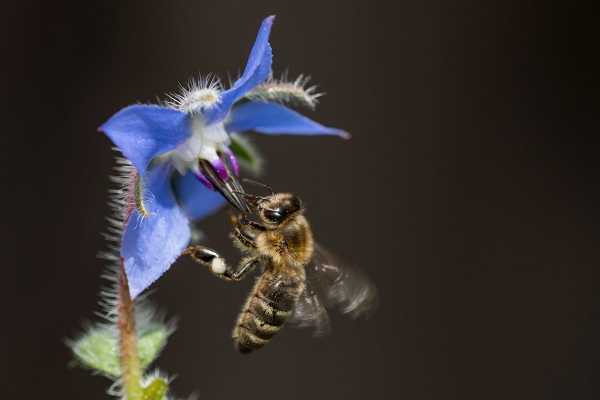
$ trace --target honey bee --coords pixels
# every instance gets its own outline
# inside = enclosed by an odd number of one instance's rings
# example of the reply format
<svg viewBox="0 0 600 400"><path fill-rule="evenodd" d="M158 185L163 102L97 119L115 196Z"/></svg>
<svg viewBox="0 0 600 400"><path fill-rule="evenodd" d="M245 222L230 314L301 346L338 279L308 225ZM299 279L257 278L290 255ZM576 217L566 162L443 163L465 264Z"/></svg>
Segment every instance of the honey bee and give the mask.
<svg viewBox="0 0 600 400"><path fill-rule="evenodd" d="M213 274L228 281L239 281L258 266L263 270L238 317L233 333L234 345L240 353L248 353L265 345L282 327L286 320L299 326L313 328L315 337L326 334L330 331L329 318L324 306L335 308L354 317L361 315L369 316L376 306L376 288L360 270L340 265L335 258L315 242L308 222L304 215L305 208L300 198L290 193L274 193L267 185L245 180L270 190L270 196L262 197L239 192L251 209L255 210L262 222L257 222L247 219L245 213L237 217L231 216L234 228L230 235L235 245L248 256L242 259L237 269L230 267L218 252L202 245L190 247L184 251L200 264L208 267Z"/></svg>

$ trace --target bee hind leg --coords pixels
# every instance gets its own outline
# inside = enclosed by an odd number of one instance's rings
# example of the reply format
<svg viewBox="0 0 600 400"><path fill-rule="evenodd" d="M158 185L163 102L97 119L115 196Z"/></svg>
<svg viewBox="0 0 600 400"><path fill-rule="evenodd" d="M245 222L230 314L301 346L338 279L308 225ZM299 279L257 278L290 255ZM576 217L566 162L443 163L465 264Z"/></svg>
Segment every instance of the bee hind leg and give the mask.
<svg viewBox="0 0 600 400"><path fill-rule="evenodd" d="M240 280L245 277L245 275L254 270L254 269L261 261L261 259L257 257L249 258L243 260L238 268L239 269L225 279L232 280Z"/></svg>
<svg viewBox="0 0 600 400"><path fill-rule="evenodd" d="M209 268L212 273L220 277L229 269L232 269L227 264L224 259L219 253L214 250L204 246L192 246L183 251L182 255L189 254L193 260L200 264Z"/></svg>
<svg viewBox="0 0 600 400"><path fill-rule="evenodd" d="M212 273L220 278L231 281L241 280L249 271L250 273L261 260L258 258L251 258L243 261L236 271L231 266L227 264L224 258L214 250L204 246L193 246L188 248L181 254L189 254L193 260L204 266L208 267Z"/></svg>

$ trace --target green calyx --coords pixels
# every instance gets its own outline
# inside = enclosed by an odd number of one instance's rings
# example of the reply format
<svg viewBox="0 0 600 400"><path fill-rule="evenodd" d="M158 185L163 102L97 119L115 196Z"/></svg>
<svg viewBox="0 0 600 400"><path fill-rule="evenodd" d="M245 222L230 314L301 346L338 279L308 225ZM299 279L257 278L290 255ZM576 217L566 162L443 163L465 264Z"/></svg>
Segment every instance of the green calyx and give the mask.
<svg viewBox="0 0 600 400"><path fill-rule="evenodd" d="M72 343L72 350L76 359L85 366L108 376L114 379L118 379L121 375L121 369L119 359L119 343L118 332L112 329L98 328L94 328ZM163 325L156 324L150 327L146 327L143 332L138 333L138 352L141 367L145 369L155 360L166 343L169 333L169 329Z"/></svg>

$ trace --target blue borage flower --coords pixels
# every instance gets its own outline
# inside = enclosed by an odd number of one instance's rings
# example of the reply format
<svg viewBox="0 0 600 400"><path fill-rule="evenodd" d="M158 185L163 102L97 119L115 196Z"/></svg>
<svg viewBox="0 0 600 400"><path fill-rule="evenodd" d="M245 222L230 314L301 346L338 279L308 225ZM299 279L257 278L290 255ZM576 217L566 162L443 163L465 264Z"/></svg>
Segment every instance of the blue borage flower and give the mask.
<svg viewBox="0 0 600 400"><path fill-rule="evenodd" d="M164 106L150 105L132 105L118 112L98 129L108 136L137 170L133 187L136 206L123 233L121 255L128 278L132 299L137 296L166 271L188 245L190 236L189 220L198 220L215 211L228 200L241 211L247 207L235 191L240 189L236 176L238 172L237 160L230 148L231 142L229 134L247 131L253 131L268 134L333 135L349 137L343 130L325 127L278 103L295 99L313 108L317 97L309 89L304 91L302 78L291 84L271 79L272 51L268 40L274 16L270 16L263 21L243 74L228 90L221 90L218 84L208 80L194 84L180 94L172 96L172 101Z"/></svg>

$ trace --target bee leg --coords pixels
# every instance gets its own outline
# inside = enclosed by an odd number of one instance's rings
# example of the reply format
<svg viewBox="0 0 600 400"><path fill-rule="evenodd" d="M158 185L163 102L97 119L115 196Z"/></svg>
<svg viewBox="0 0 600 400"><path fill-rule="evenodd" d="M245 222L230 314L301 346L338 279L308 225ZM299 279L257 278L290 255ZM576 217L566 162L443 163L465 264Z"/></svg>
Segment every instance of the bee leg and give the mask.
<svg viewBox="0 0 600 400"><path fill-rule="evenodd" d="M241 280L247 273L252 271L256 265L260 262L260 258L254 258L244 261L236 271L226 263L225 259L218 253L214 250L204 246L193 246L188 248L181 254L189 254L194 261L209 268L212 273L220 278L227 280Z"/></svg>
<svg viewBox="0 0 600 400"><path fill-rule="evenodd" d="M222 278L222 276L227 269L232 270L226 263L223 257L218 253L214 250L204 246L192 246L184 250L182 254L189 254L192 258L196 262L209 268L212 273Z"/></svg>
<svg viewBox="0 0 600 400"><path fill-rule="evenodd" d="M252 258L246 259L241 262L238 270L233 273L228 269L224 274L224 279L237 281L243 279L245 275L254 270L255 267L260 263L261 259L258 257L254 257Z"/></svg>
<svg viewBox="0 0 600 400"><path fill-rule="evenodd" d="M236 228L231 232L230 237L233 239L237 239L243 246L253 248L257 248L254 242L256 238L256 234L250 229L243 227L240 228Z"/></svg>
<svg viewBox="0 0 600 400"><path fill-rule="evenodd" d="M260 231L266 231L267 229L266 227L256 222L247 219L242 216L239 220L239 224L242 225L247 226Z"/></svg>

